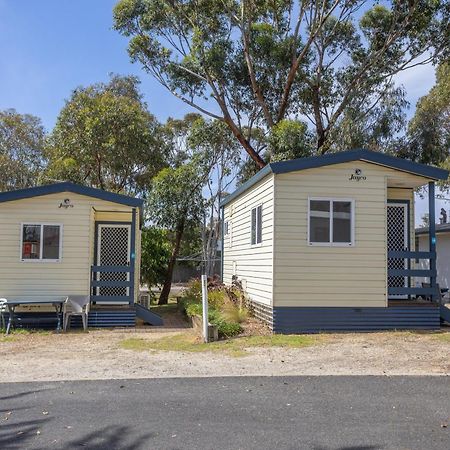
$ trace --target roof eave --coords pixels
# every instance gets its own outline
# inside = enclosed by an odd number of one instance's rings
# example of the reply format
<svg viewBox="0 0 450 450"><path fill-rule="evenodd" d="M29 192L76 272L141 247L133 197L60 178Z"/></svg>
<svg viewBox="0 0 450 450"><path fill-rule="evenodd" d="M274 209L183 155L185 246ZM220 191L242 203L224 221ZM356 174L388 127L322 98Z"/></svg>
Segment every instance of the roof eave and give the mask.
<svg viewBox="0 0 450 450"><path fill-rule="evenodd" d="M414 162L377 152L370 151L365 149L358 149L349 151L305 158L295 160L278 162L272 164L272 169L275 174L279 174L321 167L348 162L357 161L363 161L388 167L397 170L410 173L437 181L448 179L449 173L447 170Z"/></svg>
<svg viewBox="0 0 450 450"><path fill-rule="evenodd" d="M63 182L48 185L44 185L35 187L0 193L0 203L30 198L52 194L66 192L76 193L77 194L125 205L128 206L142 208L144 200L131 197L94 188L84 186L69 182Z"/></svg>
<svg viewBox="0 0 450 450"><path fill-rule="evenodd" d="M272 164L267 164L264 168L259 171L251 178L244 183L237 189L232 193L225 197L220 203L220 208L225 206L235 199L254 185L272 172Z"/></svg>

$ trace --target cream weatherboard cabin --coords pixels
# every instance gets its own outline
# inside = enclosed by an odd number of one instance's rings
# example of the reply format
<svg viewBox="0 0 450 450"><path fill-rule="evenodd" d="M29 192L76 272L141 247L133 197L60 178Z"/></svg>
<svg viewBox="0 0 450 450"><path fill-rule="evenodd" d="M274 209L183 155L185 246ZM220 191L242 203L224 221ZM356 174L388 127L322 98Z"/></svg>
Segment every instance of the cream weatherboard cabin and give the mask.
<svg viewBox="0 0 450 450"><path fill-rule="evenodd" d="M242 283L257 316L267 321L276 333L315 332L325 330L375 330L379 329L438 328L441 322L436 288L434 212L434 182L448 178L448 171L365 150L353 150L340 153L269 164L252 178L223 200L223 253L222 266L223 282L230 284L235 278ZM430 230L427 250L419 252L414 248L414 190L425 185L429 186ZM414 277L426 277L430 287L416 287ZM416 267L416 258L429 261L426 269ZM432 301L419 301L417 296L425 296Z"/></svg>
<svg viewBox="0 0 450 450"><path fill-rule="evenodd" d="M48 300L64 298L69 295L90 295L92 304L89 319L89 326L135 325L136 315L149 322L159 324L160 318L137 304L139 289L140 243L143 200L66 182L19 190L0 193L0 298L11 300ZM27 318L36 324L44 324L52 315L46 314L45 308L36 306L21 310L23 322Z"/></svg>

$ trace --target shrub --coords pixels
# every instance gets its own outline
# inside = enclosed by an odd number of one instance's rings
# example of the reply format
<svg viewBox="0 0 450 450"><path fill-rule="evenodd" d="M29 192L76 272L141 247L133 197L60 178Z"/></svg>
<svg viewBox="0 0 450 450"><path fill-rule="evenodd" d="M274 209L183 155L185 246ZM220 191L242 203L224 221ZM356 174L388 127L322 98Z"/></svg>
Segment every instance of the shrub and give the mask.
<svg viewBox="0 0 450 450"><path fill-rule="evenodd" d="M247 319L248 311L244 306L245 302L245 298L241 290L235 287L231 288L227 288L215 278L208 281L208 302L209 306L208 319L210 323L218 327L219 338L227 338L235 336L242 332L242 326L239 324ZM187 288L183 292L181 301L182 307L188 316L202 316L202 302L201 281L198 279L192 279L189 283Z"/></svg>
<svg viewBox="0 0 450 450"><path fill-rule="evenodd" d="M212 307L218 309L219 309L228 301L228 297L226 292L224 290L220 289L215 289L208 292L208 304Z"/></svg>
<svg viewBox="0 0 450 450"><path fill-rule="evenodd" d="M236 305L232 301L228 301L224 303L221 309L221 313L225 320L229 322L240 323L244 322L248 317L248 311L245 307Z"/></svg>
<svg viewBox="0 0 450 450"><path fill-rule="evenodd" d="M202 294L201 283L202 282L198 279L191 279L188 284L187 288L182 292L183 296L201 303Z"/></svg>
<svg viewBox="0 0 450 450"><path fill-rule="evenodd" d="M187 304L185 308L186 314L190 317L197 315L201 316L202 314L202 305L198 303L189 303L191 304Z"/></svg>
<svg viewBox="0 0 450 450"><path fill-rule="evenodd" d="M209 321L218 327L218 333L220 338L229 338L235 336L239 334L243 331L242 327L239 323L229 322L225 321L223 318L218 317Z"/></svg>

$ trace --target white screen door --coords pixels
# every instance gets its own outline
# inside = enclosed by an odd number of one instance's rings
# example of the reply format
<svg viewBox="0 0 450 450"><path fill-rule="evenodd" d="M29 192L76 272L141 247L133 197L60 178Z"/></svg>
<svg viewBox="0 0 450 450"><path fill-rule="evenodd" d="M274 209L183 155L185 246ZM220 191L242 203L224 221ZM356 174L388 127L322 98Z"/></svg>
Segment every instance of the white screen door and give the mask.
<svg viewBox="0 0 450 450"><path fill-rule="evenodd" d="M131 225L125 224L98 224L98 231L97 266L130 266L131 240ZM124 297L124 302L129 295L129 287L101 287L97 288L97 295L104 296ZM97 274L98 280L105 281L129 281L130 272L101 272Z"/></svg>
<svg viewBox="0 0 450 450"><path fill-rule="evenodd" d="M387 247L388 251L409 251L408 232L408 208L406 203L389 203L387 207ZM408 259L402 258L388 258L388 270L402 270L408 268ZM408 277L400 276L388 276L388 287L408 287ZM389 295L393 298L407 298L403 295Z"/></svg>

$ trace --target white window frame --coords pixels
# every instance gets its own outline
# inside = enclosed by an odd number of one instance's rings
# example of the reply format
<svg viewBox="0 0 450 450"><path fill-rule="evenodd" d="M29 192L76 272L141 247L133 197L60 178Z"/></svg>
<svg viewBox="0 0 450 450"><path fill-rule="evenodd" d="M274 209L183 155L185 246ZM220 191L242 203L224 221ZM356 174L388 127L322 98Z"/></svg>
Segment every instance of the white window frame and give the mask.
<svg viewBox="0 0 450 450"><path fill-rule="evenodd" d="M233 247L232 246L232 223L230 219L224 221L224 232L223 237L224 243L224 247L229 248Z"/></svg>
<svg viewBox="0 0 450 450"><path fill-rule="evenodd" d="M251 208L250 213L250 241L251 247L257 247L262 245L263 241L262 231L263 215L263 205L264 204L260 203ZM258 215L256 212L255 233L255 243L252 243L252 214L253 210L257 210L260 206L261 208L261 221L260 225L261 231L260 236L261 234L261 241L257 243L258 235Z"/></svg>
<svg viewBox="0 0 450 450"><path fill-rule="evenodd" d="M348 198L341 198L319 197L308 197L308 233L307 240L309 246L336 247L351 247L355 246L355 200ZM330 223L330 229L329 242L311 242L311 201L328 201L330 205L330 215L329 219ZM339 242L333 242L333 210L332 206L333 202L350 202L351 206L351 242L347 243Z"/></svg>
<svg viewBox="0 0 450 450"><path fill-rule="evenodd" d="M59 223L36 222L30 221L28 222L22 222L20 228L20 252L19 256L20 262L29 263L58 263L62 261L63 239L63 224ZM39 253L40 258L36 259L29 259L23 258L23 226L41 226L41 235ZM43 226L58 226L60 230L59 249L59 259L42 259L43 251Z"/></svg>

